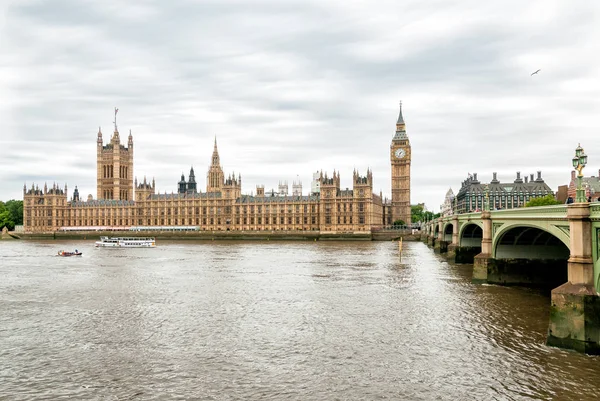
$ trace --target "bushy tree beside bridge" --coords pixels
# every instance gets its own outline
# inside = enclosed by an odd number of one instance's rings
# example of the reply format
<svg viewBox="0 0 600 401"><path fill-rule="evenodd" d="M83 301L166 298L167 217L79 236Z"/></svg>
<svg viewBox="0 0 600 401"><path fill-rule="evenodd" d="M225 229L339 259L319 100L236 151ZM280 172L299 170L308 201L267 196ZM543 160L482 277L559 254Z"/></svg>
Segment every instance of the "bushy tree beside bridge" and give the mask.
<svg viewBox="0 0 600 401"><path fill-rule="evenodd" d="M525 207L544 206L549 205L553 205L562 204L562 203L556 200L553 195L545 195L547 196L532 199L525 204Z"/></svg>
<svg viewBox="0 0 600 401"><path fill-rule="evenodd" d="M5 202L0 201L0 230L6 227L10 230L14 230L15 225L23 225L23 201L17 200L10 200L5 203Z"/></svg>

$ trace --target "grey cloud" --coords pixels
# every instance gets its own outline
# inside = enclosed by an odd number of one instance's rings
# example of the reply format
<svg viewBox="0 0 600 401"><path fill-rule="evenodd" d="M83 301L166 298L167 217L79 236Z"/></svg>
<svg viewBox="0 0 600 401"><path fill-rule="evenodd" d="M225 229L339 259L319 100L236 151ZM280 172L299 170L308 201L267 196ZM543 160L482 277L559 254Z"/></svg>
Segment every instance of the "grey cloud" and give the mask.
<svg viewBox="0 0 600 401"><path fill-rule="evenodd" d="M291 181L299 174L306 190L313 170L341 171L343 187L349 186L353 168L373 168L376 191L390 192L389 144L394 132L398 100L404 100L404 113L413 149L413 200L437 209L450 185L456 190L468 171L491 177L491 171L541 171L552 188L568 180L571 154L579 141L588 149L592 170L594 150L600 145L596 126L599 59L593 49L600 36L596 21L600 5L553 2L465 1L455 5L442 1L382 2L377 5L349 2L211 1L145 2L141 5L113 1L93 2L58 0L51 2L34 1L14 3L0 28L0 91L0 117L7 130L0 137L0 146L11 155L0 160L0 198L19 197L23 181L58 181L95 195L95 135L100 124L107 142L112 132L112 109L117 105L122 139L131 127L135 142L135 175L155 177L161 191L175 189L179 175L193 165L202 188L216 134L224 170L241 172L246 193L259 184L275 188L279 179ZM541 75L531 78L530 71L542 67Z"/></svg>

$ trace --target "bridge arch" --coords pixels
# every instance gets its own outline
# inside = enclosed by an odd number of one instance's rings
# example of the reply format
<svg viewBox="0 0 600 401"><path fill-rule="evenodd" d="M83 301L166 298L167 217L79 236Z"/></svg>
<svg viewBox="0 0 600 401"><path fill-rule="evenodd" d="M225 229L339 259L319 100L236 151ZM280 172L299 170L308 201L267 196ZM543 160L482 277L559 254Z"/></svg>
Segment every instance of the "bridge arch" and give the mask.
<svg viewBox="0 0 600 401"><path fill-rule="evenodd" d="M482 240L483 236L483 224L479 222L470 221L462 225L459 230L459 246L464 247L481 247Z"/></svg>
<svg viewBox="0 0 600 401"><path fill-rule="evenodd" d="M513 224L505 224L500 227L492 239L492 258L507 258L548 259L568 259L570 255L570 238L565 232L552 225L542 227L532 224L515 223Z"/></svg>
<svg viewBox="0 0 600 401"><path fill-rule="evenodd" d="M452 238L454 227L452 223L453 222L446 222L444 226L443 233L443 240L447 242L452 242Z"/></svg>

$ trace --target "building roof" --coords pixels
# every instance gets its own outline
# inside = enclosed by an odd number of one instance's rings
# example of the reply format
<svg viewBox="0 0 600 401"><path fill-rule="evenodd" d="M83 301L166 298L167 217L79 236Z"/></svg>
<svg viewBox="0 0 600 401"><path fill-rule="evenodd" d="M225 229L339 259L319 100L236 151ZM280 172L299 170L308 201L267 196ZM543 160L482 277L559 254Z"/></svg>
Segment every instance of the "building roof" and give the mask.
<svg viewBox="0 0 600 401"><path fill-rule="evenodd" d="M513 182L503 183L493 179L490 184L482 184L477 179L476 173L473 177L470 175L462 184L457 196L462 198L466 193L479 195L484 193L486 185L490 195L520 193L528 193L526 194L539 193L544 194L553 193L552 189L541 179L541 173L538 173L538 179L531 181L525 182L519 177Z"/></svg>
<svg viewBox="0 0 600 401"><path fill-rule="evenodd" d="M319 195L285 196L261 196L261 197L250 195L240 195L242 196L236 199L236 204L243 203L281 203L299 201L307 202L319 200Z"/></svg>
<svg viewBox="0 0 600 401"><path fill-rule="evenodd" d="M111 200L99 199L101 200L77 201L73 201L69 202L69 205L75 207L84 207L107 206L131 206L136 203L132 200Z"/></svg>
<svg viewBox="0 0 600 401"><path fill-rule="evenodd" d="M398 121L397 119L397 124L405 124L404 121L402 113L402 102L400 102L399 112Z"/></svg>

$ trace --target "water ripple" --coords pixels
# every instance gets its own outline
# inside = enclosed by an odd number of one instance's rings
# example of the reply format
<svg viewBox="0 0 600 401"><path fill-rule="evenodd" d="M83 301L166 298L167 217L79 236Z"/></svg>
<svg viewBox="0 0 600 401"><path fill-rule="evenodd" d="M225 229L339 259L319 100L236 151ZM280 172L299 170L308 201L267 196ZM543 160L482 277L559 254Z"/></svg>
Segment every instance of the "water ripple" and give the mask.
<svg viewBox="0 0 600 401"><path fill-rule="evenodd" d="M549 312L549 295L532 289L471 285L472 266L450 264L421 243L405 243L401 259L394 242L293 242L162 243L157 249L94 249L92 241L64 242L10 242L0 242L0 400L164 400L171 399L344 400L399 399L422 400L522 400L545 399L578 400L595 399L600 389L600 359L544 346ZM56 249L82 249L82 258L55 258Z"/></svg>

